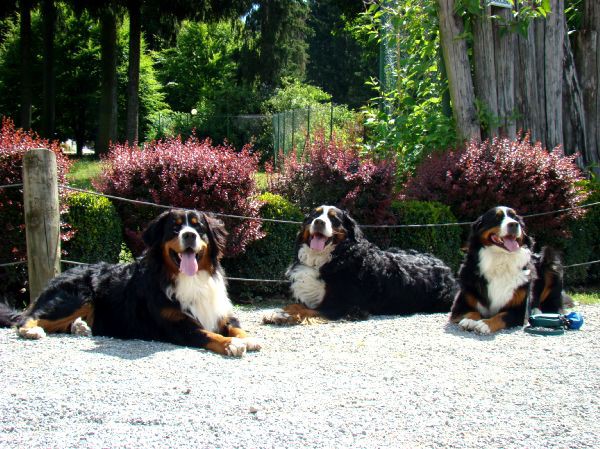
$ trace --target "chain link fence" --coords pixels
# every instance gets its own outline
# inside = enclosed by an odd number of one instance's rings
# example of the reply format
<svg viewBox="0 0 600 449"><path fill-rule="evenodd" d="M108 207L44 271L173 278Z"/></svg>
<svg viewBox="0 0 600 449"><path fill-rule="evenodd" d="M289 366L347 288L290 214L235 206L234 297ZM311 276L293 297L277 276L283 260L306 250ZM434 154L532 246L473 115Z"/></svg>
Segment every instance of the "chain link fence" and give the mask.
<svg viewBox="0 0 600 449"><path fill-rule="evenodd" d="M305 149L314 139L317 134L321 134L330 141L334 136L348 142L355 143L364 139L364 128L361 115L342 106L331 103L307 108L296 109L273 114L272 118L273 138L273 159L276 164L279 153L285 155L294 150L298 156L302 155Z"/></svg>

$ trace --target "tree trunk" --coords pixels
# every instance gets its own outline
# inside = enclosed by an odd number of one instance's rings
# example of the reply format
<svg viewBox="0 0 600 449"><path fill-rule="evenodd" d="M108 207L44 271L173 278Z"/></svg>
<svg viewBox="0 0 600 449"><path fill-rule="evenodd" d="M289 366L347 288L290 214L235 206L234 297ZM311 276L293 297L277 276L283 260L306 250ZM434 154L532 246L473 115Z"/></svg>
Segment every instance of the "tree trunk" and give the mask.
<svg viewBox="0 0 600 449"><path fill-rule="evenodd" d="M541 106L539 86L538 61L536 54L536 50L535 29L540 25L536 23L531 23L528 29L526 38L517 34L517 47L518 51L516 91L516 100L518 113L517 124L517 128L530 135L532 142L545 141L545 115Z"/></svg>
<svg viewBox="0 0 600 449"><path fill-rule="evenodd" d="M562 95L563 71L563 47L565 35L564 34L564 0L550 0L551 8L551 13L547 16L544 38L544 64L543 71L545 78L545 97L547 130L546 145L548 149L554 148L556 146L563 143Z"/></svg>
<svg viewBox="0 0 600 449"><path fill-rule="evenodd" d="M55 84L54 61L54 39L56 19L56 10L53 0L43 0L42 5L43 37L44 58L43 69L43 99L42 122L42 131L43 135L49 138L54 138L55 122Z"/></svg>
<svg viewBox="0 0 600 449"><path fill-rule="evenodd" d="M454 0L438 0L438 13L440 25L440 32L441 42L448 79L449 88L456 128L457 136L460 140L481 139L481 134L476 111L474 89L467 52L467 46L464 38L459 38L464 32L463 20L454 14L455 4Z"/></svg>
<svg viewBox="0 0 600 449"><path fill-rule="evenodd" d="M497 85L499 128L498 132L504 137L515 140L516 136L515 109L515 56L516 34L504 28L498 20L493 27L495 56L495 65ZM512 10L507 8L494 8L493 13L501 18L502 22L507 23L512 22Z"/></svg>
<svg viewBox="0 0 600 449"><path fill-rule="evenodd" d="M33 67L31 43L32 39L31 22L31 0L19 0L20 23L21 65L21 89L20 126L24 129L31 129L32 93L32 71Z"/></svg>
<svg viewBox="0 0 600 449"><path fill-rule="evenodd" d="M483 109L480 114L487 119L487 123L482 123L484 137L493 137L498 135L497 117L499 117L494 48L494 38L490 7L485 7L481 15L473 17L473 56L475 89L476 95Z"/></svg>
<svg viewBox="0 0 600 449"><path fill-rule="evenodd" d="M101 94L100 103L99 126L95 149L96 155L107 153L111 142L115 142L117 137L117 47L116 18L112 9L108 7L101 12L100 20L101 30Z"/></svg>
<svg viewBox="0 0 600 449"><path fill-rule="evenodd" d="M564 150L565 154L569 154L580 153L577 162L581 168L585 168L585 161L584 157L585 153L586 135L584 105L583 94L578 80L573 53L568 35L568 28L565 21L564 26L565 35L564 44L563 104L563 130L564 134L563 141Z"/></svg>
<svg viewBox="0 0 600 449"><path fill-rule="evenodd" d="M600 5L597 0L585 0L583 11L583 29L577 32L575 38L575 60L579 81L584 94L583 101L583 107L585 115L585 125L586 135L585 150L583 156L584 162L587 166L591 166L596 175L600 177Z"/></svg>
<svg viewBox="0 0 600 449"><path fill-rule="evenodd" d="M138 142L139 116L139 88L140 66L141 28L141 16L140 5L138 1L129 3L129 18L130 22L129 43L128 80L127 97L128 101L127 106L127 129L126 133L128 144L133 145Z"/></svg>

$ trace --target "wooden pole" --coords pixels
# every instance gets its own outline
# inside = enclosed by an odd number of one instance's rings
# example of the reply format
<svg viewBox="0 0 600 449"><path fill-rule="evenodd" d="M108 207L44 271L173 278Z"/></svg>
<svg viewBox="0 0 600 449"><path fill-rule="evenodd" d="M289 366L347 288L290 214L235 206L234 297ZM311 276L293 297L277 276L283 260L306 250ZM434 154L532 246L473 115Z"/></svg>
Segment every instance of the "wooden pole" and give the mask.
<svg viewBox="0 0 600 449"><path fill-rule="evenodd" d="M24 203L30 296L30 300L34 301L44 288L49 280L56 276L60 271L60 227L56 156L52 151L45 149L32 149L25 154L23 160Z"/></svg>

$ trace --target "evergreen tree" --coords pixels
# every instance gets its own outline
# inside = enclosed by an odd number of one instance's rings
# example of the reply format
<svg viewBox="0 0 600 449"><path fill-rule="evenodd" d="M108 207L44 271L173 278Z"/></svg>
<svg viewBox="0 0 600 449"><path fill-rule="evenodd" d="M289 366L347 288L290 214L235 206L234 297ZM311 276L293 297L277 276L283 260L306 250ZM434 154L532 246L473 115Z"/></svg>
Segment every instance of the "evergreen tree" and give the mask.
<svg viewBox="0 0 600 449"><path fill-rule="evenodd" d="M318 85L331 95L334 102L346 104L352 107L358 107L364 105L375 93L364 85L369 78L377 76L377 63L378 49L375 43L359 43L351 32L347 30L347 24L362 7L362 1L355 1L342 4L337 0L311 0L308 24L313 31L312 35L309 40L309 55L307 69L307 80L312 84Z"/></svg>
<svg viewBox="0 0 600 449"><path fill-rule="evenodd" d="M250 39L248 44L244 49L242 72L245 79L252 81L257 80L268 88L272 89L279 86L283 78L288 77L301 80L305 78L308 45L306 40L310 30L307 25L308 11L308 4L302 0L259 0L246 18L246 29L256 40Z"/></svg>

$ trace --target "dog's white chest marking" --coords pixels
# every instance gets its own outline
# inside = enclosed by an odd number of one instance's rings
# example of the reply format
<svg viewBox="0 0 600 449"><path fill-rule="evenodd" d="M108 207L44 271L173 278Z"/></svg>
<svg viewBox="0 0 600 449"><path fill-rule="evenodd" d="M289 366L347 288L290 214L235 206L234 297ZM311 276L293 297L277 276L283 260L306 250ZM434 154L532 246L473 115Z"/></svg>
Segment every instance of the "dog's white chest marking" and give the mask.
<svg viewBox="0 0 600 449"><path fill-rule="evenodd" d="M212 276L206 271L203 270L198 272L195 276L188 276L184 274L179 274L176 279L174 288L170 287L166 293L170 298L173 294L181 305L183 311L199 321L205 330L217 333L218 329L219 320L228 316L232 313L232 304L228 296L225 284L222 276L219 272Z"/></svg>
<svg viewBox="0 0 600 449"><path fill-rule="evenodd" d="M331 260L331 253L333 250L333 245L328 245L323 251L315 251L311 249L306 245L302 245L298 253L298 257L300 264L289 268L286 274L291 282L291 290L294 298L308 307L312 309L317 308L324 299L325 291L325 282L320 278L319 269L320 267Z"/></svg>
<svg viewBox="0 0 600 449"><path fill-rule="evenodd" d="M495 246L490 246L481 249L479 253L479 266L481 273L488 282L488 286L487 291L490 302L489 309L478 304L479 313L487 317L495 315L501 309L513 298L514 292L517 288L527 283L531 278L531 273L529 269L524 269L531 259L531 253L529 249L521 248L514 252L509 252Z"/></svg>

